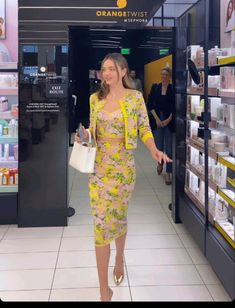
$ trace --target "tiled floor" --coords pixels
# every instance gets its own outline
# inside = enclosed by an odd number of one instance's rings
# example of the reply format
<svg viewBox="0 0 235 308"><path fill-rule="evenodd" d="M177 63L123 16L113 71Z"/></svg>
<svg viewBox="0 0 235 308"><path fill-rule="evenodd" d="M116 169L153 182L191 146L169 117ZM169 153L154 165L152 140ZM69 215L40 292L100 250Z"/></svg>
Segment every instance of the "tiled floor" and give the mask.
<svg viewBox="0 0 235 308"><path fill-rule="evenodd" d="M230 301L229 297L205 258L183 225L175 225L172 220L168 208L170 200L170 188L165 185L162 176L157 176L155 165L144 147L140 143L136 154L137 176L136 188L129 209L129 227L125 255L125 279L120 287L115 287L112 278L115 253L113 244L109 272L110 284L114 292L113 301ZM76 209L76 215L69 218L68 227L36 228L18 228L14 226L0 226L0 298L5 301L99 301L98 281L93 241L93 235L92 218L90 213L86 175L82 175L70 170L70 205Z"/></svg>

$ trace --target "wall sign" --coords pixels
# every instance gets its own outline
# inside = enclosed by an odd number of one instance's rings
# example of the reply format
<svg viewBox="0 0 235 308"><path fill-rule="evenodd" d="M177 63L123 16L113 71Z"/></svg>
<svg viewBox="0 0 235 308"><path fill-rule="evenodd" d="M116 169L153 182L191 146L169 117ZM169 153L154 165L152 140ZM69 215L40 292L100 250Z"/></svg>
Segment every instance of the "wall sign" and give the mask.
<svg viewBox="0 0 235 308"><path fill-rule="evenodd" d="M46 97L49 98L66 98L67 96L67 91L68 85L66 84L46 84Z"/></svg>

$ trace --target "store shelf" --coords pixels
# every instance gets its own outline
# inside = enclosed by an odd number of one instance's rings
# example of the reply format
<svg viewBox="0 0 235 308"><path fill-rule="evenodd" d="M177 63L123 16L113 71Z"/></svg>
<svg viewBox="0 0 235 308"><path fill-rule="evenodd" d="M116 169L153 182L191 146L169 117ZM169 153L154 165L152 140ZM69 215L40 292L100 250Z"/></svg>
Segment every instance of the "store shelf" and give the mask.
<svg viewBox="0 0 235 308"><path fill-rule="evenodd" d="M18 161L15 160L14 157L9 157L9 159L7 160L0 160L0 168L17 168L18 164Z"/></svg>
<svg viewBox="0 0 235 308"><path fill-rule="evenodd" d="M220 232L229 244L234 248L235 248L235 245L234 238L233 238L227 234L227 233L219 221L215 221L215 223L214 221L216 229Z"/></svg>
<svg viewBox="0 0 235 308"><path fill-rule="evenodd" d="M204 153L204 144L197 139L188 139L187 142L187 144L195 148L201 152ZM217 161L217 159L218 155L216 151L210 148L209 149L209 156L215 160Z"/></svg>
<svg viewBox="0 0 235 308"><path fill-rule="evenodd" d="M18 88L10 88L6 89L4 88L0 88L0 94L1 96L10 95L18 95Z"/></svg>
<svg viewBox="0 0 235 308"><path fill-rule="evenodd" d="M205 178L204 174L203 174L194 166L189 163L186 164L187 169L188 169L193 173L199 178L203 181L205 182ZM209 179L208 183L210 188L216 192L218 191L218 185L213 181Z"/></svg>
<svg viewBox="0 0 235 308"><path fill-rule="evenodd" d="M231 98L235 99L235 92L230 90L219 90L218 96L224 98Z"/></svg>
<svg viewBox="0 0 235 308"><path fill-rule="evenodd" d="M18 143L18 138L9 137L1 136L0 139L0 144L11 144Z"/></svg>
<svg viewBox="0 0 235 308"><path fill-rule="evenodd" d="M18 116L12 115L11 111L7 111L3 112L0 112L0 119L7 119L5 120L14 119L18 119Z"/></svg>
<svg viewBox="0 0 235 308"><path fill-rule="evenodd" d="M235 200L230 197L227 193L228 190L224 189L218 189L218 193L224 200L228 202L228 204L235 208Z"/></svg>
<svg viewBox="0 0 235 308"><path fill-rule="evenodd" d="M235 62L235 56L229 56L231 57L227 57L219 58L218 60L218 64L221 65L225 65L234 64Z"/></svg>
<svg viewBox="0 0 235 308"><path fill-rule="evenodd" d="M0 193L7 193L18 192L18 187L17 185L13 186L6 185L8 186L0 186Z"/></svg>
<svg viewBox="0 0 235 308"><path fill-rule="evenodd" d="M184 189L184 190L189 199L190 199L200 212L204 215L205 209L204 205L201 202L186 186ZM208 217L211 224L213 225L214 223L214 219L212 215L210 214L212 213L208 213Z"/></svg>
<svg viewBox="0 0 235 308"><path fill-rule="evenodd" d="M17 69L18 63L16 62L0 62L0 71L8 71L6 72L13 71L17 71Z"/></svg>
<svg viewBox="0 0 235 308"><path fill-rule="evenodd" d="M225 157L218 155L218 162L226 166L232 170L235 171L235 158L231 156Z"/></svg>
<svg viewBox="0 0 235 308"><path fill-rule="evenodd" d="M204 87L187 87L187 94L190 95L204 95ZM218 95L218 89L214 87L209 87L208 90L208 95L210 96L217 97Z"/></svg>
<svg viewBox="0 0 235 308"><path fill-rule="evenodd" d="M227 177L227 181L231 186L235 188L235 178L233 179L229 177Z"/></svg>

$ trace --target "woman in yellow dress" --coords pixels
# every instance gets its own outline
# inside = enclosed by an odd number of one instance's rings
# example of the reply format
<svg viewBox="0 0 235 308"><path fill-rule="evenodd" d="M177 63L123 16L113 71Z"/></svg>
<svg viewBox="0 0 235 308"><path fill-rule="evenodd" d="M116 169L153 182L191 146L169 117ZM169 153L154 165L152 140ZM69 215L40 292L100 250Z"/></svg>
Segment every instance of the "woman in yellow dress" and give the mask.
<svg viewBox="0 0 235 308"><path fill-rule="evenodd" d="M120 53L113 53L107 55L102 62L101 67L101 74L102 80L101 87L99 91L91 95L90 100L90 124L89 129L92 135L97 148L97 153L95 163L95 172L89 176L90 201L94 220L95 245L97 266L100 286L101 301L110 301L113 293L108 284L108 269L110 254L110 243L115 239L116 249L116 256L113 276L115 284L118 285L124 280L124 272L123 261L125 242L127 231L127 218L128 204L134 187L136 175L133 151L136 148L138 135L149 150L153 158L159 162L169 162L170 160L165 154L156 148L151 130L149 124L147 112L142 94L138 91L131 89L132 82L129 76L129 71L126 59ZM81 142L79 136L75 136L75 141ZM84 134L88 139L88 133L84 128Z"/></svg>

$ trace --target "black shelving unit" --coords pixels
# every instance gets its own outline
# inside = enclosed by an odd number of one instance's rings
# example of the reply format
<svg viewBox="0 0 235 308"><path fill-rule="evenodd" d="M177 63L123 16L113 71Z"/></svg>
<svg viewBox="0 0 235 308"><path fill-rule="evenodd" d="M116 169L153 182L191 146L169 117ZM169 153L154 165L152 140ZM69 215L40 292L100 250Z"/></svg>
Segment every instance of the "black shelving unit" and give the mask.
<svg viewBox="0 0 235 308"><path fill-rule="evenodd" d="M210 142L211 130L209 98L214 96L219 97L219 91L212 93L208 86L208 76L218 74L220 67L228 66L234 66L234 61L226 63L219 63L214 66L208 66L208 50L216 45L220 46L219 28L215 26L221 23L211 19L209 13L213 11L217 1L213 1L201 0L189 11L179 18L177 22L176 55L176 76L175 80L176 96L176 120L175 149L175 184L176 190L174 203L175 211L178 214L177 219L184 224L204 254L233 301L235 298L235 258L234 241L220 227L220 222L216 220L216 215L213 211L210 194L214 192L215 198L223 198L221 191L221 187L212 180L210 172L210 167L211 159L215 160L217 164L222 164L234 175L235 166L223 161L217 151L210 147ZM188 72L187 67L188 45L199 45L204 47L204 66L198 70L204 72L204 87L191 93L188 84ZM195 128L192 137L192 130L191 120L188 110L188 104L189 96L194 96L196 95L204 100L204 104L201 116L200 121L196 120L194 123L197 133L195 137ZM225 195L224 202L234 217L235 201L228 199ZM199 158L198 164L191 166L190 161L193 151L197 151ZM199 186L193 191L188 188L195 184ZM192 13L195 14L193 24L190 17ZM217 38L213 35L217 33ZM199 168L202 163L203 167ZM229 186L232 191L234 190Z"/></svg>

